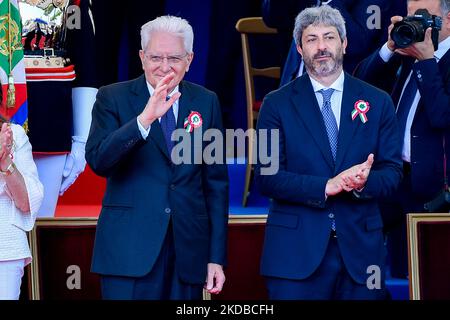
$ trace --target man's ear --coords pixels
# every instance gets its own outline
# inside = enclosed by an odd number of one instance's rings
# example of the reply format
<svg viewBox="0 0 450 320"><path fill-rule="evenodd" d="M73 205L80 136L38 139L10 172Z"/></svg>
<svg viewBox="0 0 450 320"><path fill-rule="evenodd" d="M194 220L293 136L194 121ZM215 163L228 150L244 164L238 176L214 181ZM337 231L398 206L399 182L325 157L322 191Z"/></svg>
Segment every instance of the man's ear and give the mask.
<svg viewBox="0 0 450 320"><path fill-rule="evenodd" d="M141 48L141 50L139 50L139 55L141 62L143 70L144 68L144 61L145 55L144 57L144 52Z"/></svg>
<svg viewBox="0 0 450 320"><path fill-rule="evenodd" d="M194 57L194 53L193 52L187 55L189 56L187 58L188 62L186 68L186 72L190 71L189 70L190 65Z"/></svg>
<svg viewBox="0 0 450 320"><path fill-rule="evenodd" d="M296 44L296 48L299 54L302 55L302 49L301 44L298 44L297 46Z"/></svg>
<svg viewBox="0 0 450 320"><path fill-rule="evenodd" d="M346 36L343 41L343 51L344 55L346 52L346 48L348 43L347 38Z"/></svg>
<svg viewBox="0 0 450 320"><path fill-rule="evenodd" d="M445 24L450 33L450 11L448 12L446 17L444 17L444 26Z"/></svg>

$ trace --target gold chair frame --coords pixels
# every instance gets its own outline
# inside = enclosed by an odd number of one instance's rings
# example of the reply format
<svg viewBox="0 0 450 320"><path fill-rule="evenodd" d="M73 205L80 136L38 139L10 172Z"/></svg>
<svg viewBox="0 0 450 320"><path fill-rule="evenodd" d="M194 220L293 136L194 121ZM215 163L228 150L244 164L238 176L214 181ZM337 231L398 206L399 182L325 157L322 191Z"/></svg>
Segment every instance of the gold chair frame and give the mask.
<svg viewBox="0 0 450 320"><path fill-rule="evenodd" d="M248 17L237 20L236 29L241 35L242 50L245 80L246 98L247 121L248 129L254 129L256 120L258 116L258 112L254 110L255 94L254 77L266 77L276 79L280 79L280 67L255 68L252 64L249 40L249 35L260 34L277 34L277 29L267 27L261 17ZM246 164L245 183L242 204L245 207L247 203L247 198L249 193L253 160L256 156L255 138L253 134L250 134L248 144L248 150L246 159L247 163Z"/></svg>
<svg viewBox="0 0 450 320"><path fill-rule="evenodd" d="M446 222L450 222L450 213L415 213L413 214L408 214L407 219L408 259L409 271L409 282L410 300L420 300L424 298L420 295L422 291L420 277L420 265L425 262L420 260L419 243L419 227L420 223Z"/></svg>
<svg viewBox="0 0 450 320"><path fill-rule="evenodd" d="M97 225L97 218L82 217L84 218L39 218L36 220L34 228L29 232L30 245L32 256L31 269L29 282L31 286L31 300L41 300L40 291L40 286L41 284L39 276L40 269L39 268L40 255L38 241L38 229L41 227L56 227L89 226L89 227Z"/></svg>

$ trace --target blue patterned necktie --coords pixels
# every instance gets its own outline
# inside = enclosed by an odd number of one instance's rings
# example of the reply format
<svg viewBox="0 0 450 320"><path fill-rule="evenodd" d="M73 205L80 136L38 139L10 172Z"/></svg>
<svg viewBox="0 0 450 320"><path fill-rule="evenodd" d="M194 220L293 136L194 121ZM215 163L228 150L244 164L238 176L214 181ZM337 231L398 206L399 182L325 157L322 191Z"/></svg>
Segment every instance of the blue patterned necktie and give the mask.
<svg viewBox="0 0 450 320"><path fill-rule="evenodd" d="M334 162L336 159L336 155L338 139L338 129L337 122L331 107L331 97L335 89L323 89L319 91L323 97L323 105L321 111L326 129L331 150Z"/></svg>
<svg viewBox="0 0 450 320"><path fill-rule="evenodd" d="M171 136L176 127L176 121L175 116L173 110L173 106L171 106L168 110L161 118L160 124L165 138L165 140L169 154L170 156L173 147L175 142L171 140ZM167 97L166 100L167 101L170 97Z"/></svg>
<svg viewBox="0 0 450 320"><path fill-rule="evenodd" d="M323 105L321 111L326 129L333 158L334 162L336 159L336 154L338 138L338 131L337 122L331 107L331 97L335 89L325 89L319 90L323 97ZM330 218L330 226L331 230L336 231L336 227L335 218L333 213L329 213L328 217Z"/></svg>
<svg viewBox="0 0 450 320"><path fill-rule="evenodd" d="M411 75L410 79L404 90L404 91L399 102L396 115L398 120L400 130L403 140L403 136L405 132L407 120L408 116L418 89L416 81L413 77L413 75Z"/></svg>

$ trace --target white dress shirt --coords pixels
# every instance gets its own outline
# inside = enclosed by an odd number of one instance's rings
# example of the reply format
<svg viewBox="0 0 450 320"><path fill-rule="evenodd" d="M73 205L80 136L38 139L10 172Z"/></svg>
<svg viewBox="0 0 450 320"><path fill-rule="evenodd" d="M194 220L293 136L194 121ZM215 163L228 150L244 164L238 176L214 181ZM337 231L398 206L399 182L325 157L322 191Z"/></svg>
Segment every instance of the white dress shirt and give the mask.
<svg viewBox="0 0 450 320"><path fill-rule="evenodd" d="M411 128L414 117L421 97L419 89L416 94L409 112L408 115L404 134L403 138L402 159L407 162L411 162ZM434 56L437 62L441 59L450 48L450 37L448 37L439 43L438 50L434 52ZM395 54L387 48L387 43L381 49L379 53L381 58L386 62ZM400 103L404 91L412 76L412 70L406 79L399 101Z"/></svg>
<svg viewBox="0 0 450 320"><path fill-rule="evenodd" d="M144 140L146 140L150 131L151 127L151 124L148 129L145 129L139 121L137 118L137 122L139 130ZM178 118L179 100L180 99L176 100L172 106L173 111L175 118L176 122ZM146 81L150 96L151 97L152 96L154 92L154 88L147 82ZM172 91L169 95L169 97L178 92L179 92L179 85L177 85ZM158 120L160 122L161 120L161 116Z"/></svg>
<svg viewBox="0 0 450 320"><path fill-rule="evenodd" d="M24 213L16 207L8 190L4 176L0 174L0 262L21 259L25 259L25 266L31 261L31 254L28 243L26 232L32 229L40 206L43 198L43 186L38 177L37 169L32 156L32 148L27 136L20 125L11 124L14 139L13 160L25 183L29 201L30 212Z"/></svg>
<svg viewBox="0 0 450 320"><path fill-rule="evenodd" d="M310 78L313 88L320 110L322 109L323 105L323 97L319 90L332 88L334 91L331 97L331 104L332 110L337 122L338 130L340 125L341 109L344 85L344 81L345 75L343 70L337 79L336 79L334 83L329 86L331 87L326 87L321 84L312 78Z"/></svg>

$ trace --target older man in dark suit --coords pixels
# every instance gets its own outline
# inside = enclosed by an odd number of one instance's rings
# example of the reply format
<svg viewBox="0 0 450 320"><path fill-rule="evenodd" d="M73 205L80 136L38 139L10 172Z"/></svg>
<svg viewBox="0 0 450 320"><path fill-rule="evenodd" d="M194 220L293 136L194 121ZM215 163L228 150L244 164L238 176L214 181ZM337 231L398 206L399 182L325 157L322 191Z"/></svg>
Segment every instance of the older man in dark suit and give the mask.
<svg viewBox="0 0 450 320"><path fill-rule="evenodd" d="M273 199L267 222L261 268L262 273L266 278L269 295L272 299L383 299L385 295L384 277L385 269L385 251L382 229L383 225L378 205L378 199L391 194L401 180L400 138L395 118L392 101L387 94L343 72L343 56L347 43L344 21L339 11L328 6L304 9L296 18L295 35L298 50L304 57L307 73L265 97L256 128L279 132L278 149L269 144L269 154L274 150L279 150L280 168L276 174L266 175L264 165L257 165L256 180L263 194ZM259 148L265 147L259 142Z"/></svg>
<svg viewBox="0 0 450 320"><path fill-rule="evenodd" d="M207 165L203 162L174 164L174 143L171 138L175 129L190 131L189 136L194 135L199 130L213 129L222 130L221 115L217 97L212 91L182 80L192 61L193 32L186 20L176 17L164 16L148 22L141 29L142 49L139 53L145 74L134 80L107 86L100 89L94 106L91 130L86 149L86 157L89 164L96 173L107 178L107 186L96 234L92 271L101 274L103 297L107 299L201 299L203 284L210 293L219 293L225 280L223 268L226 258L226 239L228 208L228 187L227 168L223 161ZM193 146L192 151L201 153L208 143Z"/></svg>

